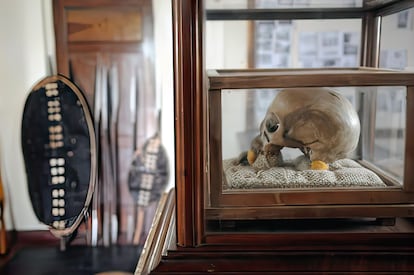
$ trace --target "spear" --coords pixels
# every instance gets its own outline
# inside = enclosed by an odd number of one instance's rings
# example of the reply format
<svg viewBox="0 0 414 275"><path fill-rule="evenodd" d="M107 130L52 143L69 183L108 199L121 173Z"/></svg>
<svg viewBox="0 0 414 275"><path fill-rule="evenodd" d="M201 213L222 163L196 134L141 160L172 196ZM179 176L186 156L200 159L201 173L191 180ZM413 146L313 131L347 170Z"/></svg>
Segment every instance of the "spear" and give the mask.
<svg viewBox="0 0 414 275"><path fill-rule="evenodd" d="M136 71L134 67L134 72L132 75L130 79L129 99L130 107L129 105L130 117L130 122L132 126L133 132L133 154L135 154L138 146L137 147L138 142L137 127L137 83ZM127 235L127 241L130 242L132 241L134 232L134 219L133 215L129 214L128 216Z"/></svg>
<svg viewBox="0 0 414 275"><path fill-rule="evenodd" d="M102 97L101 93L102 85L102 72L101 63L98 58L96 69L95 83L94 104L94 124L96 140L96 146L98 149L98 156L100 153L99 135L100 131L101 103ZM97 174L95 186L95 190L92 202L92 210L91 217L92 221L91 228L91 245L96 247L98 243L99 227L99 217L100 193L100 186L99 182L101 178L100 170L100 157L98 157L99 162L96 168L97 170Z"/></svg>
<svg viewBox="0 0 414 275"><path fill-rule="evenodd" d="M7 236L4 218L4 212L5 198L3 189L3 185L1 176L1 172L0 174L0 224L0 255L2 255L6 254L7 250Z"/></svg>
<svg viewBox="0 0 414 275"><path fill-rule="evenodd" d="M109 98L108 89L108 69L105 67L103 67L102 72L102 81L101 122L101 129L100 133L101 141L101 157L103 169L103 181L102 179L103 197L104 202L103 205L103 242L104 246L110 246L111 224L111 210L113 202L112 199L113 188L112 177L111 168L112 170L111 159L109 141L109 117L108 102Z"/></svg>
<svg viewBox="0 0 414 275"><path fill-rule="evenodd" d="M110 145L111 153L112 179L111 194L109 194L112 198L110 207L111 223L111 241L113 245L117 242L118 232L117 202L117 198L118 172L118 162L117 145L118 147L117 138L117 128L119 109L119 92L118 71L117 67L113 65L110 70L109 78L110 84L111 111L110 118Z"/></svg>

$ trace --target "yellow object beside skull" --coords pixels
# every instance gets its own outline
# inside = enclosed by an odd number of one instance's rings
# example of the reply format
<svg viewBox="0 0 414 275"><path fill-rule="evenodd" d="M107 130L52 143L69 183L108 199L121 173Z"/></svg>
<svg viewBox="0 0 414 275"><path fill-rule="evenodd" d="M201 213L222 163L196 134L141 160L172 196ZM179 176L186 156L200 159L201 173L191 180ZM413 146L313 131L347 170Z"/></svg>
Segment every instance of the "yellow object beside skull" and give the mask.
<svg viewBox="0 0 414 275"><path fill-rule="evenodd" d="M257 157L256 153L252 150L248 150L247 155L247 159L250 165L252 165L255 161Z"/></svg>
<svg viewBox="0 0 414 275"><path fill-rule="evenodd" d="M326 163L322 161L316 160L311 162L311 169L314 170L327 170L329 169L329 165Z"/></svg>

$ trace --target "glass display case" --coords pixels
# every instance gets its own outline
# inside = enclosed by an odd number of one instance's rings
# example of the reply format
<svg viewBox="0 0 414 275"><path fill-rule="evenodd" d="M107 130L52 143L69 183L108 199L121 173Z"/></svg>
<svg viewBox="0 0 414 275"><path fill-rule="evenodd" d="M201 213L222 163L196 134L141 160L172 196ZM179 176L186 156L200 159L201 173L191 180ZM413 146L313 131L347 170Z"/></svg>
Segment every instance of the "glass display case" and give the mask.
<svg viewBox="0 0 414 275"><path fill-rule="evenodd" d="M411 42L413 1L358 0L328 1L321 0L207 1L174 0L173 4L175 96L176 179L174 217L162 226L163 216L154 223L164 244L149 247L158 257L152 257L152 273L189 273L286 274L353 273L376 272L385 273L414 271L412 256L414 193L413 155L414 75L409 71L414 64ZM324 101L313 99L322 91L332 101L347 102L345 114L352 114L351 125L360 127L353 133L334 127L333 115L317 116L317 111L294 117L306 122L295 128L303 135L293 136L291 131L277 131L297 120L289 120L287 114L305 104L305 99L312 101L323 110ZM334 136L341 130L343 146L352 145L334 159L312 167L320 139L312 139L316 129L323 129ZM292 101L288 100L291 90L306 90ZM280 116L274 106L282 107L286 115ZM276 144L276 136L286 140L284 144ZM404 62L396 62L391 56L403 57ZM347 170L360 170L358 177ZM408 10L410 14L399 16L401 12Z"/></svg>
<svg viewBox="0 0 414 275"><path fill-rule="evenodd" d="M412 35L411 5L395 1L207 1L200 7L205 15L203 23L205 34L201 37L202 55L206 56L203 69L199 74L207 74L205 87L195 92L201 94L198 111L203 134L209 136L203 140L202 164L206 174L198 181L203 187L197 190L203 194L200 208L203 228L199 230L200 240L215 243L215 234L224 230L251 233L249 227L237 225L247 222L264 225L254 227L257 232L272 232L265 221L283 219L291 219L373 218L393 225L396 217L410 217L413 200L410 167L410 96L412 74L402 70L411 68L414 64L409 44L389 42L387 36L402 42L402 34ZM283 148L278 154L278 163L272 163L267 156L263 140L274 133L265 129L267 116L274 103L275 96L286 88L309 89L309 87L332 90L339 93L350 101L360 123L360 134L353 149L330 164L327 171L313 171L308 157L317 150L304 146L306 140L316 140L318 144L309 147L325 147L325 154L334 154L335 146L320 140L311 127L321 128L310 119L303 122L298 145L276 144ZM247 158L259 140L259 160L252 164ZM332 125L332 120L323 118L326 125ZM373 69L380 67L396 70ZM284 136L290 135L285 128ZM344 133L342 139L350 138Z"/></svg>
<svg viewBox="0 0 414 275"><path fill-rule="evenodd" d="M307 218L373 218L408 217L413 215L414 190L411 158L410 137L413 113L414 73L386 70L362 68L328 69L217 70L209 72L208 108L209 113L207 153L209 177L206 183L207 197L205 207L207 224L222 223L226 220L252 220ZM256 106L255 111L261 113L264 122L257 122L256 136L249 136L251 127L246 124L251 113L237 112L237 105L242 104L250 93L262 95L267 98L268 106ZM346 133L354 131L348 124L343 131L335 116L349 117L349 113L339 113L331 109L337 106L318 94L322 89L338 102L342 100L351 103L359 123L356 138ZM319 170L312 168L310 161L317 153L319 158L330 159L328 170ZM246 162L240 154L256 146L259 141L260 147L254 161ZM278 160L272 162L272 151L266 149L266 144L281 146L277 150ZM285 97L272 101L277 93L285 93ZM278 116L277 123L267 116L271 113ZM280 127L282 139L275 138L279 131ZM285 114L281 108L290 109ZM297 98L299 89L302 98ZM318 98L317 102L312 101L313 97Z"/></svg>

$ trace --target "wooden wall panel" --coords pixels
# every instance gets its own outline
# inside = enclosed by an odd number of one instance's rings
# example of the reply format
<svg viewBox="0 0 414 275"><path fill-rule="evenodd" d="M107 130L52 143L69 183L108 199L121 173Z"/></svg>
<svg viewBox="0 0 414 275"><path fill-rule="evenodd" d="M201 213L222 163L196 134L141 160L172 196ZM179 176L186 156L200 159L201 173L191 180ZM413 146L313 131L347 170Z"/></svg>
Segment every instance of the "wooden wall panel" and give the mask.
<svg viewBox="0 0 414 275"><path fill-rule="evenodd" d="M142 30L141 14L139 10L120 9L116 10L112 9L105 9L71 9L67 11L68 39L69 42L92 41L140 41L142 37Z"/></svg>

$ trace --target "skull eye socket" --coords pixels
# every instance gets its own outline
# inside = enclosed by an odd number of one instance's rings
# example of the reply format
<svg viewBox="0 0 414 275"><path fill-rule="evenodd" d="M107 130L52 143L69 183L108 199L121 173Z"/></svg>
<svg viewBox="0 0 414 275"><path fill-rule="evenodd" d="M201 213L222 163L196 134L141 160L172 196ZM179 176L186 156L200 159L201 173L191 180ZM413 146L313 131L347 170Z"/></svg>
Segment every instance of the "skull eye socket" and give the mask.
<svg viewBox="0 0 414 275"><path fill-rule="evenodd" d="M266 122L266 128L268 132L272 133L276 131L279 127L279 123L278 123L272 119L271 119Z"/></svg>

